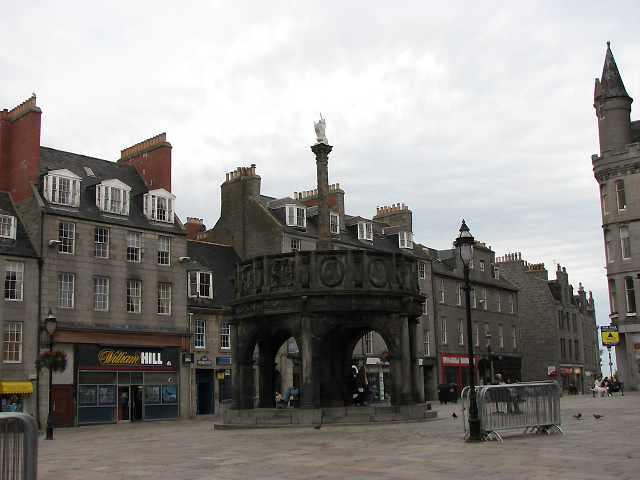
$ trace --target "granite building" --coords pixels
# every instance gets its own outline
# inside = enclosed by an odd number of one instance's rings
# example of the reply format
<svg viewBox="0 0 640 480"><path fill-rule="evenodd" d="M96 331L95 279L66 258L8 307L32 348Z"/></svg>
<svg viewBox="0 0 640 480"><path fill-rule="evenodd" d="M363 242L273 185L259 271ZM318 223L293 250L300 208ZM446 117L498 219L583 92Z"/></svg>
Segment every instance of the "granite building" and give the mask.
<svg viewBox="0 0 640 480"><path fill-rule="evenodd" d="M477 366L477 383L488 383L496 373L502 374L505 379L513 382L521 380L523 359L520 338L520 324L518 304L519 293L516 287L502 276L495 259L495 253L485 244L478 242L474 247L474 256L470 268L472 322L474 355ZM444 250L428 250L432 259L433 297L433 306L435 318L435 341L437 346L440 376L439 382L445 384L456 383L460 390L469 384L468 371L469 365L466 310L464 295L463 267L458 248Z"/></svg>
<svg viewBox="0 0 640 480"><path fill-rule="evenodd" d="M0 188L8 192L39 257L40 269L35 279L30 266L24 279L36 296L23 323L25 348L35 341L40 326L40 348L45 349L49 338L41 323L50 310L57 319L57 329L54 334L55 348L68 352L69 368L53 378L53 418L55 426L137 420L176 418L188 415L189 406L189 376L181 360L182 351L189 352L189 328L187 312L186 269L180 259L187 256L186 232L175 214L175 197L171 192L171 146L162 134L122 151L120 159L114 162L40 146L40 111L34 96L11 111L3 110L0 125ZM38 419L46 418L48 390L47 375L40 375ZM31 370L33 353L24 358L24 370ZM2 376L8 370L4 362Z"/></svg>
<svg viewBox="0 0 640 480"><path fill-rule="evenodd" d="M566 269L558 265L555 279L549 279L544 264L528 264L519 253L506 255L497 259L500 274L518 288L518 309L520 320L520 340L523 360L522 365L522 381L560 380L566 393L588 393L596 377L600 372L600 363L594 302L590 291L588 297L581 283L576 294L569 281Z"/></svg>
<svg viewBox="0 0 640 480"><path fill-rule="evenodd" d="M3 340L0 346L0 412L20 412L35 415L37 408L37 399L35 394L36 372L34 365L40 347L37 342L40 321L38 307L38 293L39 265L36 251L27 234L24 222L18 213L9 193L0 191L0 264L3 274L3 299L0 303L0 328L2 328Z"/></svg>
<svg viewBox="0 0 640 480"><path fill-rule="evenodd" d="M640 121L630 121L632 99L627 92L608 43L601 78L595 80L594 105L598 125L600 152L592 156L594 176L599 185L609 297L611 326L616 327L619 333L619 343L616 347L616 358L620 378L628 389L637 390L640 373L640 322L638 318L636 292L640 287L640 171Z"/></svg>

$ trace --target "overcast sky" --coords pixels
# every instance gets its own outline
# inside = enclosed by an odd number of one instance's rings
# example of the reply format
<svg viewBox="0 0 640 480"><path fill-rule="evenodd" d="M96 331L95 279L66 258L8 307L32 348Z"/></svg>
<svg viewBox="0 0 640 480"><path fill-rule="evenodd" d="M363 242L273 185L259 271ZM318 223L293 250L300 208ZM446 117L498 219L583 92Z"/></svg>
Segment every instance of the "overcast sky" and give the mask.
<svg viewBox="0 0 640 480"><path fill-rule="evenodd" d="M462 1L458 2L404 1L132 1L30 1L0 0L0 108L12 108L35 94L42 112L42 146L117 161L121 150L165 131L173 149L173 193L177 195L176 211L184 222L187 216L201 217L210 229L219 217L220 186L229 171L256 163L265 196L282 197L316 187L314 156L309 148L315 141L313 124L322 112L327 122L326 136L334 148L329 158L329 181L342 186L347 213L372 218L378 206L405 203L413 212L414 241L439 249L450 248L464 217L475 238L491 246L498 256L517 251L530 263L544 263L553 279L556 262L567 268L571 284L593 291L599 324L609 324L598 186L592 174L591 155L598 152L597 125L593 105L594 79L601 75L608 40L630 97L640 97L640 36L634 20L640 18L640 1Z"/></svg>

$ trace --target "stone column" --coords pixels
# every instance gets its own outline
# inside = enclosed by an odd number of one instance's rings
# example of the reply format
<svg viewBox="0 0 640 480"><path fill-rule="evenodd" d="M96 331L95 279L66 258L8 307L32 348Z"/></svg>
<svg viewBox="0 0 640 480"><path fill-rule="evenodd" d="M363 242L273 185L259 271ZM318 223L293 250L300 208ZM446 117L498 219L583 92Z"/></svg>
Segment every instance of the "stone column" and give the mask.
<svg viewBox="0 0 640 480"><path fill-rule="evenodd" d="M311 318L307 315L301 316L302 336L302 343L301 347L302 359L302 381L300 393L301 404L301 408L313 409L320 407L318 398L319 386L318 384L319 380L316 370L313 348L312 335Z"/></svg>
<svg viewBox="0 0 640 480"><path fill-rule="evenodd" d="M401 405L410 405L414 404L412 388L413 382L411 371L411 345L409 331L408 317L404 315L399 317L398 321L400 322L401 346L402 353L401 362L401 370L400 393L401 397L400 402Z"/></svg>
<svg viewBox="0 0 640 480"><path fill-rule="evenodd" d="M328 187L328 155L332 150L332 146L322 143L318 143L310 148L316 156L317 172L318 196L318 227L319 233L318 237L317 250L333 250L330 228L330 215Z"/></svg>
<svg viewBox="0 0 640 480"><path fill-rule="evenodd" d="M232 361L231 359L232 383L231 387L232 393L232 401L229 409L242 409L242 399L242 378L240 370L240 361L238 353L238 323L230 322L229 326L230 332L230 344Z"/></svg>
<svg viewBox="0 0 640 480"><path fill-rule="evenodd" d="M418 329L419 322L416 318L409 319L409 326L410 348L411 348L410 357L413 381L413 398L415 402L424 403L425 399L424 396L423 377L419 362Z"/></svg>

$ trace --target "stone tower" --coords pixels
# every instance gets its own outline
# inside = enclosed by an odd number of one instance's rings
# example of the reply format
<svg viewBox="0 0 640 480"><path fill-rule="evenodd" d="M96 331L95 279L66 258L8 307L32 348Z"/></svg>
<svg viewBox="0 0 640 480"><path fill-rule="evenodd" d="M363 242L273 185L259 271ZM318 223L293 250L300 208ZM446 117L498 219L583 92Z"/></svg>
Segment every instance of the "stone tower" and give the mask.
<svg viewBox="0 0 640 480"><path fill-rule="evenodd" d="M627 388L637 390L640 365L636 359L636 351L640 351L640 323L637 312L636 290L640 290L640 158L639 142L640 136L640 121L631 122L630 116L632 99L627 93L608 42L607 49L601 78L595 81L594 105L598 121L600 154L592 156L594 175L599 184L610 306L610 323L619 327L620 343L616 350L618 370Z"/></svg>

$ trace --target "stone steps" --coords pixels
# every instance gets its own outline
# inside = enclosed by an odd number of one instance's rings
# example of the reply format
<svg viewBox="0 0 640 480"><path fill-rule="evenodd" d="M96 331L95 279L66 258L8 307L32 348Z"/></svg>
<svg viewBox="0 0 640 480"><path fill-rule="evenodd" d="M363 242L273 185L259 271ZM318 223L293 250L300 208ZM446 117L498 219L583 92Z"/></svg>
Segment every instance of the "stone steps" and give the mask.
<svg viewBox="0 0 640 480"><path fill-rule="evenodd" d="M326 424L328 425L367 424L420 421L437 419L437 411L431 409L431 404L421 404L406 406L394 406L386 404L380 405L311 409L288 408L288 409L261 408L241 410L229 410L224 412L224 424L216 424L214 428L256 428L265 427Z"/></svg>

